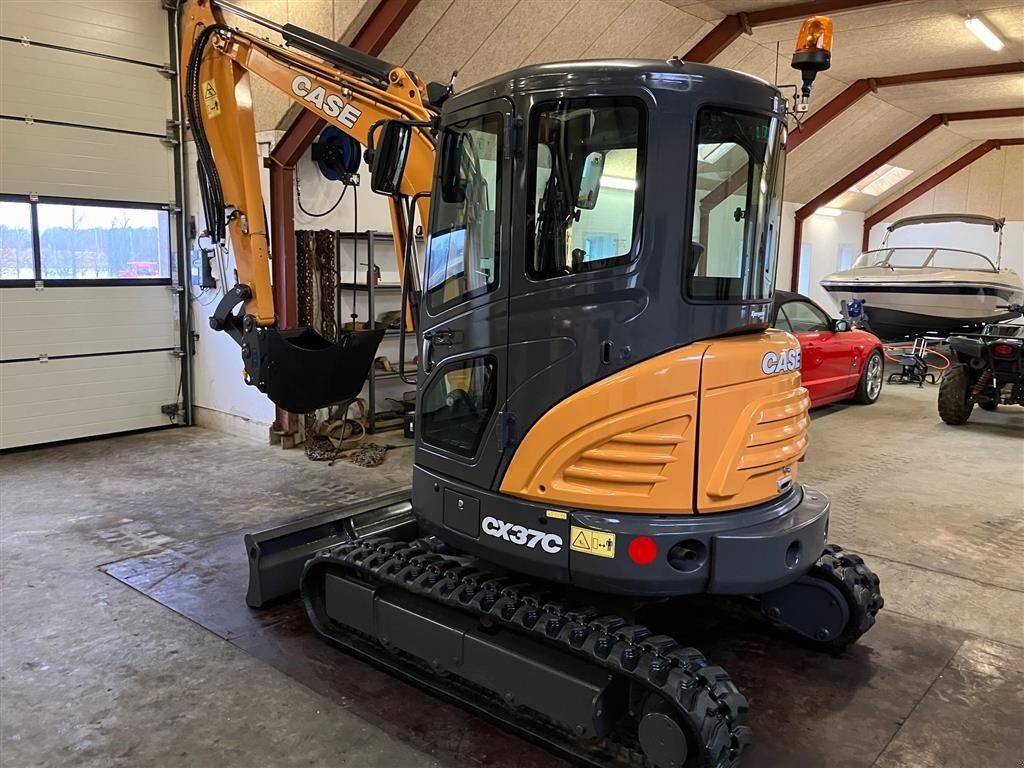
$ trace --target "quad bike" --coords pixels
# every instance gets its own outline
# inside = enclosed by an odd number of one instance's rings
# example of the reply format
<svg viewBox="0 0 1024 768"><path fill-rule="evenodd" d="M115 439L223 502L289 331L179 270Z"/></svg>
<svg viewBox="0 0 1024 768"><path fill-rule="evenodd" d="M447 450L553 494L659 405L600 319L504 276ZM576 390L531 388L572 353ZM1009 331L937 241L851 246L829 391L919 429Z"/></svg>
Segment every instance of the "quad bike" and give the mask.
<svg viewBox="0 0 1024 768"><path fill-rule="evenodd" d="M944 423L954 425L967 423L975 404L987 411L995 411L999 405L1024 405L1024 325L992 324L985 326L981 334L950 336L948 340L953 364L945 373L940 384L938 399L938 412ZM1024 316L1024 307L1019 304L1005 306L1011 312Z"/></svg>

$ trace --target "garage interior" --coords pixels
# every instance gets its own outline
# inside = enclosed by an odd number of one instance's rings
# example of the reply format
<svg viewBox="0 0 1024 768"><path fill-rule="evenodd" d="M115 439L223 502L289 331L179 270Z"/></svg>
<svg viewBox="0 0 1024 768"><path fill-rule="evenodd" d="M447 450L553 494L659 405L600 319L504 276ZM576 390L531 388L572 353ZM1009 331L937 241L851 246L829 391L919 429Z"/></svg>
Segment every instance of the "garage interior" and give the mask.
<svg viewBox="0 0 1024 768"><path fill-rule="evenodd" d="M318 637L295 593L256 609L245 605L251 563L242 537L408 490L422 445L403 433L423 340L394 322L404 303L388 198L373 193L365 164L357 187L326 178L314 153L328 146L323 117L259 77L251 77L253 128L269 230L274 307L281 327L312 325L323 334L391 314L357 407L296 415L242 379L238 344L209 323L239 268L233 250L209 245L197 145L182 102L179 27L185 10L158 0L0 2L0 532L0 765L6 766L302 765L547 768L575 763L558 747L402 680ZM920 240L889 233L898 246L972 250L1024 275L1024 4L1000 0L815 0L239 0L230 26L282 43L258 18L298 27L443 84L455 79L455 95L502 73L536 63L628 58L712 64L776 83L794 83L790 49L806 16L828 15L836 30L831 67L817 75L808 111L790 119L774 286L806 296L830 317L857 321L821 284L828 275L850 269L861 252L881 248L891 223L909 217L956 213L1002 219L1000 247L991 228L934 223ZM863 559L880 579L885 604L871 630L838 656L802 646L739 600L687 595L679 639L725 669L747 700L753 743L734 764L758 768L1018 766L1024 759L1024 590L1017 561L1024 539L1024 410L1016 404L974 408L960 427L944 423L936 409L945 358L921 357L938 381L896 383L912 340L886 342L883 386L869 405L815 398L799 479L831 500L827 538ZM994 50L964 22L979 18L1000 45ZM614 248L597 226L586 249Z"/></svg>

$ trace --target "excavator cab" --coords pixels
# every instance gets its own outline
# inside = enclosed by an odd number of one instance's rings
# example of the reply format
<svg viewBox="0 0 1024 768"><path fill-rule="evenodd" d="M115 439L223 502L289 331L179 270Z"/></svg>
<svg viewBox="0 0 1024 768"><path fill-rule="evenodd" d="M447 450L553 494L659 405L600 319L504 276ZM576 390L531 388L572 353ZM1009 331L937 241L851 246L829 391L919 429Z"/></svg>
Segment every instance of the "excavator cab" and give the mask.
<svg viewBox="0 0 1024 768"><path fill-rule="evenodd" d="M676 640L681 627L700 620L682 595L743 595L770 620L826 651L840 651L871 627L882 604L877 579L859 558L826 544L830 503L824 494L797 483L797 464L806 452L809 398L799 379L800 350L794 337L769 327L779 241L788 108L776 87L740 73L672 60L575 62L525 67L449 97L441 107L418 326L420 340L411 516L413 530L353 537L319 552L304 565L301 590L308 615L322 635L395 668L405 658L414 680L519 726L539 712L573 764L667 768L738 767L750 738L745 700L722 671Z"/></svg>
<svg viewBox="0 0 1024 768"><path fill-rule="evenodd" d="M442 106L418 328L421 338L413 502L415 513L443 540L509 568L628 595L745 589L728 565L707 554L737 519L718 520L712 513L739 510L793 512L804 521L795 547L812 551L823 542L828 510L807 501L796 483L796 465L806 448L807 402L794 361L798 347L790 336L768 329L778 250L786 133L786 101L775 87L740 73L674 60L577 62L526 67L452 96ZM571 545L584 528L609 542L644 532L664 554L681 543L703 554L687 569L675 569L667 556L641 568L625 556L596 557ZM792 575L784 554L793 537L770 546L778 550L751 579L777 585ZM540 534L547 547L509 539L508 526Z"/></svg>

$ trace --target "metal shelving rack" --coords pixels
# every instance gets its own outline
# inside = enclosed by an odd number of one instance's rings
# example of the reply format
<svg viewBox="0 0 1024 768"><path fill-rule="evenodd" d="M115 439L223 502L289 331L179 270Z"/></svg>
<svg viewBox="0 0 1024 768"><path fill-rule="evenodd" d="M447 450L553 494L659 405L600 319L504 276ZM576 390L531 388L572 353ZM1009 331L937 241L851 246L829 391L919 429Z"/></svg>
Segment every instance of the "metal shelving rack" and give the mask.
<svg viewBox="0 0 1024 768"><path fill-rule="evenodd" d="M352 292L353 313L357 311L356 306L357 296L365 292L368 328L376 325L376 291L401 292L401 283L375 283L373 277L376 271L375 246L378 240L393 241L393 235L375 230L359 231L336 231L336 268L339 279L336 289L338 299L346 291ZM367 432L373 434L376 428L376 383L380 381L399 378L399 372L378 371L375 358L368 375ZM352 275L359 276L360 243L366 242L366 263L363 282L353 281ZM352 257L355 264L342 268L342 242L353 243ZM340 329L350 318L343 320L341 302L336 300L336 321ZM385 338L396 338L400 336L400 329L389 329L385 331ZM407 333L406 338L415 340L415 333ZM340 278L346 274L351 278L347 281ZM405 372L415 374L415 367Z"/></svg>

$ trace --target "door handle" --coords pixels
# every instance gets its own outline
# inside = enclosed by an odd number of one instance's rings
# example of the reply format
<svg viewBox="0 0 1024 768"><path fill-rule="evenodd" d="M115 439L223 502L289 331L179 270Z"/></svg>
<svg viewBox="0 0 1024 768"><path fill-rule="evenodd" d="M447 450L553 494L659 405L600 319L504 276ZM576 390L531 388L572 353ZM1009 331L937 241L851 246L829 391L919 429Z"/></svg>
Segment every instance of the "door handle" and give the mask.
<svg viewBox="0 0 1024 768"><path fill-rule="evenodd" d="M428 373L432 370L433 364L432 357L433 345L432 341L433 337L433 331L425 331L422 336L420 360L423 372Z"/></svg>
<svg viewBox="0 0 1024 768"><path fill-rule="evenodd" d="M434 345L443 346L451 347L462 343L463 337L462 331L443 328L433 330L429 332Z"/></svg>
<svg viewBox="0 0 1024 768"><path fill-rule="evenodd" d="M445 328L424 331L421 349L421 359L424 373L428 373L433 368L432 354L434 346L452 347L463 343L463 334L461 330Z"/></svg>

